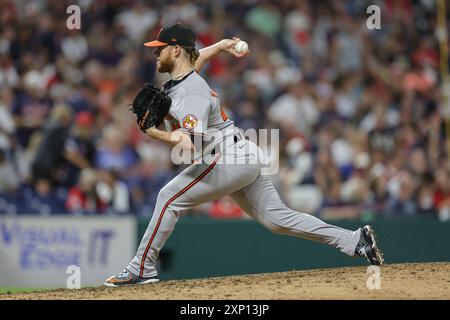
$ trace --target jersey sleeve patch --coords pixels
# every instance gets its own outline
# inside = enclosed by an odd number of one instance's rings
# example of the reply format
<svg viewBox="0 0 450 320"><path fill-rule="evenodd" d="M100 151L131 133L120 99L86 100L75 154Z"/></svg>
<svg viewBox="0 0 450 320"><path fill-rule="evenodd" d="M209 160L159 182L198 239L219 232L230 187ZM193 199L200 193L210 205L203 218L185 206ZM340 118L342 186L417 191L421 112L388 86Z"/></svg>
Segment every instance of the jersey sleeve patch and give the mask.
<svg viewBox="0 0 450 320"><path fill-rule="evenodd" d="M198 124L198 120L196 116L192 114L189 114L184 117L182 122L183 128L190 130L194 129Z"/></svg>

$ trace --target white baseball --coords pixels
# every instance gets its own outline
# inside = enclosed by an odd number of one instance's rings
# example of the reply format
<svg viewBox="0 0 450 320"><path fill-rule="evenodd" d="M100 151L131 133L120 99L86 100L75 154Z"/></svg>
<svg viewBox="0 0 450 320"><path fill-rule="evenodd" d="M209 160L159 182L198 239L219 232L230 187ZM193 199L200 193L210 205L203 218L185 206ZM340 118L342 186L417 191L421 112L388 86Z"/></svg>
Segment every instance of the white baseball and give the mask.
<svg viewBox="0 0 450 320"><path fill-rule="evenodd" d="M241 40L235 45L234 50L238 53L243 53L248 51L248 44L244 41Z"/></svg>

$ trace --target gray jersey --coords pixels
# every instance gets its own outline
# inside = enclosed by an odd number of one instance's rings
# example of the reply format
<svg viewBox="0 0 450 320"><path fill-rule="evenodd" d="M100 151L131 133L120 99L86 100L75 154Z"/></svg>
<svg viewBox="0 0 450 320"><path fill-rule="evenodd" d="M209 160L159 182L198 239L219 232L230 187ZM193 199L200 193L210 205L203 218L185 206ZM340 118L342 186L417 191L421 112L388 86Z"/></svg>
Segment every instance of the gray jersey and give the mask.
<svg viewBox="0 0 450 320"><path fill-rule="evenodd" d="M215 153L212 163L195 162L182 171L159 192L151 220L135 256L126 269L134 274L149 281L158 281L151 278L157 276L156 263L161 249L173 230L181 214L203 203L215 200L228 195L244 210L252 217L274 232L317 241L331 245L351 256L355 256L355 249L361 236L361 230L351 231L327 224L317 218L305 213L299 213L287 207L280 198L269 177L261 175L261 168L258 162L259 147L251 141L242 138L234 141L226 136L221 139L234 142L234 148L226 148L223 152ZM222 111L218 97L198 74L193 72L180 81L171 81L164 87L173 101L170 111L169 130L179 129L193 135L206 135L213 131L223 132L228 135L234 131L239 135L232 121L227 118ZM221 159L225 157L234 161L222 164Z"/></svg>
<svg viewBox="0 0 450 320"><path fill-rule="evenodd" d="M179 130L194 136L201 136L204 141L203 147L216 145L228 137L237 133L238 129L234 126L234 122L228 118L222 108L218 94L212 90L203 78L193 70L191 73L179 81L170 81L165 83L163 87L172 100L172 105L165 120L165 126L168 131Z"/></svg>

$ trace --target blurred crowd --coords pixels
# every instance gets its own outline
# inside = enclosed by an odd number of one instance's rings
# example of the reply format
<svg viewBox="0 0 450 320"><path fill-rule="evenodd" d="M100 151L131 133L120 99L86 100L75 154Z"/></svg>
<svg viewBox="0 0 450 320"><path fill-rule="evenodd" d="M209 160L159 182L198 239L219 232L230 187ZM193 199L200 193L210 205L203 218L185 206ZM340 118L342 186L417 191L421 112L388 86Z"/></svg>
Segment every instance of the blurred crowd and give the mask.
<svg viewBox="0 0 450 320"><path fill-rule="evenodd" d="M197 34L198 50L222 39L237 36L249 43L251 54L241 60L224 53L211 60L201 72L213 89L218 92L227 114L242 129L280 128L280 170L273 179L282 197L291 207L327 218L356 217L362 214L381 215L430 215L445 220L450 218L450 181L449 161L445 146L445 130L439 68L439 48L435 34L437 20L435 2L430 0L346 1L255 0L183 1L77 0L81 12L81 28L72 30L67 27L67 8L74 1L18 0L0 0L0 213L15 214L25 213L122 214L151 215L159 189L181 170L171 164L169 147L142 134L127 107L144 82L163 83L164 77L156 74L154 51L143 46L144 42L155 38L161 27L181 22L191 25ZM195 213L214 217L243 216L243 212L227 198L195 208ZM381 7L381 29L368 30L366 8L373 3Z"/></svg>

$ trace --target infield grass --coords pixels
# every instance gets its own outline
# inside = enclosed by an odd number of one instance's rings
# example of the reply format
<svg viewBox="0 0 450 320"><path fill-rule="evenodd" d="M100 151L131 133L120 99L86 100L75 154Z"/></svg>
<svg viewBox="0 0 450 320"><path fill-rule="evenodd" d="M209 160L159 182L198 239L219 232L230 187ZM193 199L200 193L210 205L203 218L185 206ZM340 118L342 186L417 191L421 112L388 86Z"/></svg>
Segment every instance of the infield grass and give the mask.
<svg viewBox="0 0 450 320"><path fill-rule="evenodd" d="M49 290L51 289L39 288L12 288L8 287L2 288L0 286L0 294L5 294L24 293L33 292L38 291Z"/></svg>

